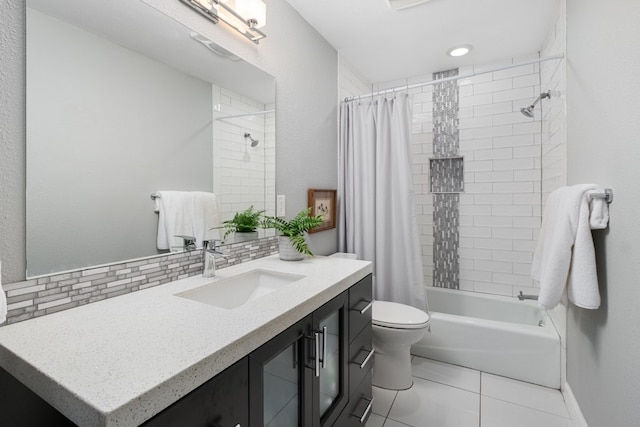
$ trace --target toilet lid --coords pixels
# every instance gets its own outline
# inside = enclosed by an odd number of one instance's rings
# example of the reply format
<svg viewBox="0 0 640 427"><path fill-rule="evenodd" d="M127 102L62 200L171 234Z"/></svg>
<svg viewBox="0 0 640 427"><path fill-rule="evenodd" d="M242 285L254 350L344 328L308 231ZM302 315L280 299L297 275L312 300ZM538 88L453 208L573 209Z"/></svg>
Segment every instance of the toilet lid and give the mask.
<svg viewBox="0 0 640 427"><path fill-rule="evenodd" d="M374 325L400 329L417 329L425 327L429 322L430 318L428 314L416 308L403 304L377 300L373 302L372 313L372 322Z"/></svg>

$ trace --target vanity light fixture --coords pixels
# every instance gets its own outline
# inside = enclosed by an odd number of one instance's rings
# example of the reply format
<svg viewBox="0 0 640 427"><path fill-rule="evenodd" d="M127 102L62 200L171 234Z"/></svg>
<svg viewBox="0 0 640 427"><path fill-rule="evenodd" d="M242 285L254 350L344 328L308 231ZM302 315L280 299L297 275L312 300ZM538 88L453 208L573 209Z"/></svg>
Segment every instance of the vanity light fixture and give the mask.
<svg viewBox="0 0 640 427"><path fill-rule="evenodd" d="M260 30L266 23L266 4L261 0L179 0L216 24L221 20L258 45L260 39L266 38L266 34Z"/></svg>
<svg viewBox="0 0 640 427"><path fill-rule="evenodd" d="M458 57L463 56L467 54L471 51L472 47L471 45L459 45L461 46L456 46L451 48L447 50L447 54L450 56L454 57Z"/></svg>

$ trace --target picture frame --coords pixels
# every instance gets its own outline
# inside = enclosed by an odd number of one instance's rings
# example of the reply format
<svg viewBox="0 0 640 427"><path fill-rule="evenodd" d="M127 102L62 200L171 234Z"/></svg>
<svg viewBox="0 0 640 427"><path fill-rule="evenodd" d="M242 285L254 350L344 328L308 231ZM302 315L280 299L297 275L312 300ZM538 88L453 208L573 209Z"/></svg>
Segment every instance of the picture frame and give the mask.
<svg viewBox="0 0 640 427"><path fill-rule="evenodd" d="M312 216L323 215L324 222L319 226L313 229L309 230L309 233L314 233L336 228L336 220L337 216L336 203L337 190L325 189L308 189L308 205L311 209L310 213Z"/></svg>

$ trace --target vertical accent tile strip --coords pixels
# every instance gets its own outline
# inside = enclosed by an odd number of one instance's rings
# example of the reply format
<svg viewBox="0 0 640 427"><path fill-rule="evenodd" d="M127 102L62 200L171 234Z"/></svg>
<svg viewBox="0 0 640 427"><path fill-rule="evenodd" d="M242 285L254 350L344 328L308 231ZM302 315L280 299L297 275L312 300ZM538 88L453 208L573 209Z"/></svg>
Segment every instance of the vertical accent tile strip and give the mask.
<svg viewBox="0 0 640 427"><path fill-rule="evenodd" d="M459 150L459 139L458 118L459 106L458 85L457 80L434 85L433 96L433 150L435 161L431 161L431 184L432 190L437 189L441 191L452 190L462 191L462 162L436 160L440 158L449 158L458 156ZM434 259L433 286L455 289L459 289L459 194L442 194L434 193L433 227L434 241L433 255ZM434 79L439 79L458 75L458 70L454 69L432 74Z"/></svg>

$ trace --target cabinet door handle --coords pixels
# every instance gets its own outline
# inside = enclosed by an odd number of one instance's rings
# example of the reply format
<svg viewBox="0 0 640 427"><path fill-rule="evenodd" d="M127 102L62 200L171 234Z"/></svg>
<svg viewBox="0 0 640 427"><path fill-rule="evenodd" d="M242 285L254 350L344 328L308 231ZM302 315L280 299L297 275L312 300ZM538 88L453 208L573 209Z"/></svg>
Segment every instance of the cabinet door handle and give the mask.
<svg viewBox="0 0 640 427"><path fill-rule="evenodd" d="M320 340L319 335L320 335L319 331L314 333L315 341L315 376L318 377L320 376L320 345Z"/></svg>
<svg viewBox="0 0 640 427"><path fill-rule="evenodd" d="M361 368L362 370L369 361L371 359L375 352L375 349L371 349L370 351L364 360L359 366L360 366L360 370Z"/></svg>
<svg viewBox="0 0 640 427"><path fill-rule="evenodd" d="M353 413L351 415L359 418L360 424L364 423L364 422L371 411L372 409L372 405L375 399L374 397L370 398L371 399L364 397L361 399L368 400L369 402L364 412L361 416Z"/></svg>
<svg viewBox="0 0 640 427"><path fill-rule="evenodd" d="M366 306L360 310L360 313L363 314L371 308L374 302L372 299Z"/></svg>
<svg viewBox="0 0 640 427"><path fill-rule="evenodd" d="M322 343L323 349L322 351L321 368L325 369L325 364L327 357L327 327L325 326L322 331L323 338Z"/></svg>

